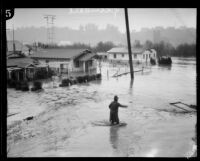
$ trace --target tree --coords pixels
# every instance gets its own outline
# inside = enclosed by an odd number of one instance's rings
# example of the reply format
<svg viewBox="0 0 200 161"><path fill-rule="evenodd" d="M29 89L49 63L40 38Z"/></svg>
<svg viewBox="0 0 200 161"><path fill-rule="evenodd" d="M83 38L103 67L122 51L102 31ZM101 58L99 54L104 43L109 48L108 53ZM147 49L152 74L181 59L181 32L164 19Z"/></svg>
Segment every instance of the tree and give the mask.
<svg viewBox="0 0 200 161"><path fill-rule="evenodd" d="M133 46L137 48L139 48L143 47L140 42L139 40L135 40L134 45Z"/></svg>
<svg viewBox="0 0 200 161"><path fill-rule="evenodd" d="M150 40L146 40L144 44L144 48L146 49L150 49L153 48L153 44Z"/></svg>
<svg viewBox="0 0 200 161"><path fill-rule="evenodd" d="M96 46L95 48L94 46L94 50L98 52L106 52L115 46L112 42L108 41L109 42L101 42L103 41L99 42Z"/></svg>

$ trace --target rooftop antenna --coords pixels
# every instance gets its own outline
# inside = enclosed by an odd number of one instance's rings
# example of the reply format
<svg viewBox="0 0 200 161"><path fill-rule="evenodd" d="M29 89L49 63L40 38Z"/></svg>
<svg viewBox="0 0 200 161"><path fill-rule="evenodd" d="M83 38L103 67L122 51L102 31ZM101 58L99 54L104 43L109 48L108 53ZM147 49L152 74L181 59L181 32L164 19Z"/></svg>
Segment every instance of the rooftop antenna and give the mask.
<svg viewBox="0 0 200 161"><path fill-rule="evenodd" d="M46 19L47 25L47 44L52 44L53 46L54 42L54 21L56 18L56 16L54 15L45 15L44 18Z"/></svg>

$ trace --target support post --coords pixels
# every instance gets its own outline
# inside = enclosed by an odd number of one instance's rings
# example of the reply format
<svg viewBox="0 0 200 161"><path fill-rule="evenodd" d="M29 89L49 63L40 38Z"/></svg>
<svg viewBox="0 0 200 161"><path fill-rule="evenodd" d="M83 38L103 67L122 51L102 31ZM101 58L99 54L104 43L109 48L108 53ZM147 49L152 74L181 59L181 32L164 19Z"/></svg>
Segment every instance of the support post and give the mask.
<svg viewBox="0 0 200 161"><path fill-rule="evenodd" d="M17 81L19 81L19 71L17 71Z"/></svg>
<svg viewBox="0 0 200 161"><path fill-rule="evenodd" d="M85 61L83 61L83 71L85 75Z"/></svg>
<svg viewBox="0 0 200 161"><path fill-rule="evenodd" d="M126 7L125 10L125 15L126 27L127 39L128 47L129 59L130 71L131 79L134 79L133 67L132 58L131 46L130 37L129 25L128 16L128 12Z"/></svg>
<svg viewBox="0 0 200 161"><path fill-rule="evenodd" d="M24 79L26 82L26 74L27 76L26 72L26 68L24 68Z"/></svg>

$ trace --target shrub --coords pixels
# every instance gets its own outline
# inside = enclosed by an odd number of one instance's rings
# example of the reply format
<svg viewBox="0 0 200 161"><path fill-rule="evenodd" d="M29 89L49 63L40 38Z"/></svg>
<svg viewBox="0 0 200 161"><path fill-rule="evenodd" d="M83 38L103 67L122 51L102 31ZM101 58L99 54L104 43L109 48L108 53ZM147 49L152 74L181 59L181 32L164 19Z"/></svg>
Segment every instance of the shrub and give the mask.
<svg viewBox="0 0 200 161"><path fill-rule="evenodd" d="M42 89L42 83L38 81L35 81L33 84L33 88L38 89Z"/></svg>
<svg viewBox="0 0 200 161"><path fill-rule="evenodd" d="M25 81L21 83L21 90L24 91L29 91L29 86L27 81Z"/></svg>

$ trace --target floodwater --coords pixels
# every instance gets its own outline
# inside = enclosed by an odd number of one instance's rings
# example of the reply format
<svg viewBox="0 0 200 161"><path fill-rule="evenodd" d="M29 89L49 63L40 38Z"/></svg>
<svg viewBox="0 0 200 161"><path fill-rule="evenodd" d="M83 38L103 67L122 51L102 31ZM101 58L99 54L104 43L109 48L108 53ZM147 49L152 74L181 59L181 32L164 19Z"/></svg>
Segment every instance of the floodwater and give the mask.
<svg viewBox="0 0 200 161"><path fill-rule="evenodd" d="M171 105L169 103L181 101L183 103L196 105L196 58L172 58L173 62L172 67L162 66L154 66L145 68L143 72L139 72L135 73L134 81L131 83L129 74L116 78L112 77L117 71L122 72L128 71L128 67L118 66L114 67L104 62L101 70L102 74L102 80L98 80L83 84L66 87L58 87L60 80L48 81L43 83L44 90L39 92L23 92L12 89L7 89L8 109L10 113L19 113L7 118L8 129L7 130L7 147L8 157L190 157L194 150L194 143L193 139L196 133L195 128L197 120L196 112L187 113L182 110ZM121 127L99 126L95 126L91 123L98 121L109 120L109 110L108 105L113 99L114 95L118 95L120 104L128 105L128 108L119 108L119 120L127 123L127 126ZM23 119L30 116L34 116L33 120L23 121ZM135 70L140 69L140 67L135 67Z"/></svg>

